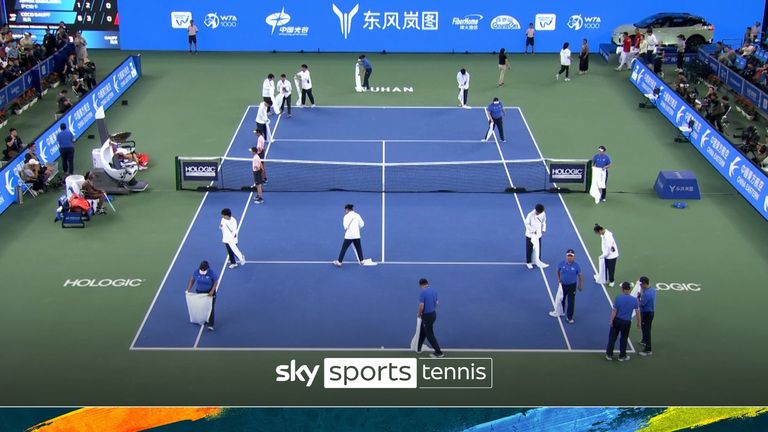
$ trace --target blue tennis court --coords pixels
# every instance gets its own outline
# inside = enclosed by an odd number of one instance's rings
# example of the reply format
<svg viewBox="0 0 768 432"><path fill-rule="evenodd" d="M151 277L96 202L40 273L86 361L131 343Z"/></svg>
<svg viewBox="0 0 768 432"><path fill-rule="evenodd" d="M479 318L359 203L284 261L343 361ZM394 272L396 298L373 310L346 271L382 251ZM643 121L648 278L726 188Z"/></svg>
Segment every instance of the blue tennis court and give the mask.
<svg viewBox="0 0 768 432"><path fill-rule="evenodd" d="M271 192L272 182L264 186L265 204L255 206L250 192L206 192L130 349L293 350L407 350L414 330L420 278L426 277L439 293L440 301L435 332L445 351L602 351L605 345L610 306L604 287L594 283L592 264L561 196L550 193L465 193ZM294 117L272 116L274 140L267 149L267 170L270 160L327 161L368 164L536 160L542 157L520 109L508 107L505 119L506 142L480 140L487 130L483 109L363 107L324 107L295 110ZM188 322L184 291L191 274L205 258L220 275L214 332ZM577 294L575 324L549 316L557 289L555 268L568 248L574 249L584 272L584 290ZM362 237L364 254L379 265L360 267L349 250L343 269L332 266L343 237L341 222L345 203L352 203L365 221ZM547 270L526 268L523 218L538 202L546 207L548 229L542 241L542 260L552 265ZM239 246L248 260L245 266L228 270L218 225L221 209L227 206L240 223ZM249 159L257 107L248 107L224 156ZM512 164L488 164L480 174L485 182L511 186L519 175ZM417 182L421 179L391 174L385 177L337 180L347 182ZM448 176L433 181L452 182L458 179ZM334 174L318 169L317 176Z"/></svg>

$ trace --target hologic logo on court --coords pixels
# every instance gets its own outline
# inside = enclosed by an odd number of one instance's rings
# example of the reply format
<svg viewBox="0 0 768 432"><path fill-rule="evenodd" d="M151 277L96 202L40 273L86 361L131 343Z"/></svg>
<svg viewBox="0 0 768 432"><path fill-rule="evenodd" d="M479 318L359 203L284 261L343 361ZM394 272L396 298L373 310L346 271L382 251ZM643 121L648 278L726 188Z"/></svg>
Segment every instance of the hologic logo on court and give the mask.
<svg viewBox="0 0 768 432"><path fill-rule="evenodd" d="M119 278L117 279L68 279L64 282L63 287L140 287L146 279L137 279Z"/></svg>
<svg viewBox="0 0 768 432"><path fill-rule="evenodd" d="M356 15L359 10L359 4L356 4L349 12L345 13L340 10L335 4L332 4L332 8L334 13L338 18L340 22L341 30L343 36L345 40L348 39L349 34L351 30L352 19Z"/></svg>
<svg viewBox="0 0 768 432"><path fill-rule="evenodd" d="M507 15L501 15L494 17L490 24L491 29L496 30L519 30L521 27L518 21L514 17Z"/></svg>
<svg viewBox="0 0 768 432"><path fill-rule="evenodd" d="M172 28L177 29L186 29L189 25L192 18L192 12L181 12L175 11L171 13L171 22Z"/></svg>
<svg viewBox="0 0 768 432"><path fill-rule="evenodd" d="M556 15L549 13L541 13L535 15L535 30L540 31L554 31L556 28Z"/></svg>
<svg viewBox="0 0 768 432"><path fill-rule="evenodd" d="M324 358L322 368L323 376L322 380L324 388L344 389L390 389L445 388L493 388L493 362L491 358L461 358L439 359L403 358ZM275 381L283 383L300 383L307 387L312 387L314 383L319 382L320 364L301 364L292 359L289 363L277 365L275 369Z"/></svg>
<svg viewBox="0 0 768 432"><path fill-rule="evenodd" d="M210 162L206 161L202 162L196 162L182 161L182 172L184 180L216 180L218 176L218 162Z"/></svg>

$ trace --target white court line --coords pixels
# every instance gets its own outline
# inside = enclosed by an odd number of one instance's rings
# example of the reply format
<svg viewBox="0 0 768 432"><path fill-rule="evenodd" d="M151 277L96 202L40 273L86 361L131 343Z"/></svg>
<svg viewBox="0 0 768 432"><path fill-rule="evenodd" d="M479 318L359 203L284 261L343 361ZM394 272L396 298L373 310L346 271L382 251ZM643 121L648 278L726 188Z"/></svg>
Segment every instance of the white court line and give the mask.
<svg viewBox="0 0 768 432"><path fill-rule="evenodd" d="M129 349L135 349L135 345L158 298L177 259L202 208L208 196L209 192L206 192L197 209L193 217L171 262L155 295L133 340ZM244 113L238 126L224 154L228 154L233 144L238 132L242 125L248 113L249 109L247 108Z"/></svg>
<svg viewBox="0 0 768 432"><path fill-rule="evenodd" d="M247 212L253 197L254 192L252 190L248 196L243 210L239 221L238 233L244 223ZM218 283L219 287L216 292L220 289L222 280L227 269L227 258L225 258L220 274ZM205 325L201 325L193 347L193 349L197 349L205 327ZM282 114L279 114L275 123L274 129L272 132L272 137L276 134ZM273 141L269 141L265 150L265 159L270 148ZM240 125L235 132L235 137L239 131Z"/></svg>
<svg viewBox="0 0 768 432"><path fill-rule="evenodd" d="M444 262L422 261L423 262L415 261L385 261L378 264L387 265L470 265L505 266L524 266L527 264L523 262L452 262L448 261ZM332 264L332 261L317 261L309 260L305 261L297 260L277 260L273 261L267 260L247 260L246 264L274 264L278 265L295 264L320 265L328 265Z"/></svg>
<svg viewBox="0 0 768 432"><path fill-rule="evenodd" d="M409 348L323 348L279 347L200 347L196 348L184 347L138 347L134 350L149 351L230 351L234 352L243 351L266 351L289 352L395 352L416 354ZM587 353L591 354L600 353L605 353L604 349L596 349L592 350L586 349L521 349L469 348L467 349L458 349L442 350L449 354L454 353L567 353ZM461 359L461 357L449 357L449 359ZM422 353L421 358L425 358Z"/></svg>
<svg viewBox="0 0 768 432"><path fill-rule="evenodd" d="M385 171L386 167L386 141L382 140L382 191L381 195L382 201L382 211L381 234L381 263L385 263L385 227L386 215L385 211L386 195L386 189L385 185L386 179L386 175Z"/></svg>
<svg viewBox="0 0 768 432"><path fill-rule="evenodd" d="M543 279L548 296L549 296L554 310L556 310L554 297L552 295L550 287L543 269L539 268L540 273ZM561 319L559 317L557 321L566 343L568 350L572 349L567 335ZM519 212L524 224L525 224L525 217L517 192L513 193ZM501 160L504 161L505 159L498 140L495 134L495 127L493 137L497 147ZM505 163L504 167L511 187L514 187L509 171Z"/></svg>
<svg viewBox="0 0 768 432"><path fill-rule="evenodd" d="M463 111L467 110L466 108L451 106L376 106L372 105L364 106L344 106L346 105L332 106L318 106L313 109L451 109L459 111ZM484 107L473 107L472 110L485 109ZM509 106L505 108L513 108L518 109L521 107L515 106ZM249 107L257 107L260 105L249 105Z"/></svg>
<svg viewBox="0 0 768 432"><path fill-rule="evenodd" d="M351 143L381 143L383 139L330 139L326 138L320 139L296 138L286 138L278 140L282 142L328 142ZM433 139L386 139L387 142L394 143L480 143L480 140L453 140L449 139L445 140Z"/></svg>
<svg viewBox="0 0 768 432"><path fill-rule="evenodd" d="M598 274L597 269L594 263L575 223L561 194L557 193L558 196L576 234L583 249L586 253L588 259L595 274ZM522 111L519 107L515 107L519 112L522 119L539 155L543 160L543 155L529 126ZM603 290L607 300L610 306L613 307L613 303L606 289L604 284L600 284ZM630 340L628 340L630 351L635 353L635 350ZM546 162L542 163L546 166Z"/></svg>

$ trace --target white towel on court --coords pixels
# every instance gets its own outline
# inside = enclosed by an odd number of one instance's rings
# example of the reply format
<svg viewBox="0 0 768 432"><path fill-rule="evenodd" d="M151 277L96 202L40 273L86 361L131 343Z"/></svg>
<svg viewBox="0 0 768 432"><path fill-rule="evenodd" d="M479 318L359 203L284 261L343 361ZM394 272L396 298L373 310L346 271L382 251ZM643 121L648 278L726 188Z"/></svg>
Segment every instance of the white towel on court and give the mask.
<svg viewBox="0 0 768 432"><path fill-rule="evenodd" d="M201 325L208 321L212 308L212 297L205 293L198 293L186 292L186 300L188 308L190 322Z"/></svg>
<svg viewBox="0 0 768 432"><path fill-rule="evenodd" d="M532 259L533 264L540 268L545 268L546 266L540 259L540 236L536 236L530 239L533 246Z"/></svg>
<svg viewBox="0 0 768 432"><path fill-rule="evenodd" d="M592 167L592 179L589 194L594 198L596 203L599 203L601 194L600 189L606 189L606 170L602 168L598 167Z"/></svg>
<svg viewBox="0 0 768 432"><path fill-rule="evenodd" d="M563 287L562 289L562 284L558 284L558 287L557 292L555 298L555 311L558 316L563 316L564 312L562 303L564 296Z"/></svg>
<svg viewBox="0 0 768 432"><path fill-rule="evenodd" d="M297 74L295 75L294 76L294 82L296 91L298 96L297 96L295 104L297 107L302 105L301 102L301 93L302 89L301 84L301 80L300 76Z"/></svg>
<svg viewBox="0 0 768 432"><path fill-rule="evenodd" d="M605 261L603 257L599 257L598 259L599 263L599 270L597 275L595 275L595 279L596 283L601 284L605 284L608 282L607 278L607 274L606 270Z"/></svg>
<svg viewBox="0 0 768 432"><path fill-rule="evenodd" d="M355 88L356 92L361 92L363 91L362 82L362 76L363 72L362 70L363 68L361 63L356 61L355 66Z"/></svg>
<svg viewBox="0 0 768 432"><path fill-rule="evenodd" d="M416 328L415 333L411 341L411 345L410 346L411 350L416 351L418 347L418 342L421 328L422 320L421 318L417 318L416 323Z"/></svg>
<svg viewBox="0 0 768 432"><path fill-rule="evenodd" d="M640 295L641 290L640 281L638 280L633 287L630 293L630 295L636 298ZM634 318L636 314L635 310L633 310L632 317Z"/></svg>
<svg viewBox="0 0 768 432"><path fill-rule="evenodd" d="M277 115L281 113L281 108L283 101L285 97L282 93L278 93L277 95L272 98L274 102L272 107L274 111Z"/></svg>

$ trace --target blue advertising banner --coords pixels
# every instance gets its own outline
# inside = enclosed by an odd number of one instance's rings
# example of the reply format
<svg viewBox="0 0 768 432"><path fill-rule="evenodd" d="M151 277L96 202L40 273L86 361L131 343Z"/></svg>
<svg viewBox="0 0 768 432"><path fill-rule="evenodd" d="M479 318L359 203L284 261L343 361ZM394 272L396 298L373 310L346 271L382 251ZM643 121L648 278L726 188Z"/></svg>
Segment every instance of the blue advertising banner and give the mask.
<svg viewBox="0 0 768 432"><path fill-rule="evenodd" d="M651 94L655 88L661 89L657 104L657 108L672 124L678 127L688 124L690 119L695 122L689 137L692 144L707 160L763 217L768 220L768 188L765 187L768 182L768 176L736 149L705 120L677 94L650 70L639 62L634 62L630 80L643 94Z"/></svg>
<svg viewBox="0 0 768 432"><path fill-rule="evenodd" d="M72 108L35 140L38 148L38 156L43 163L52 163L60 156L59 149L56 137L61 123L67 124L76 138L80 137L95 120L95 112L98 107L108 108L141 77L140 56L130 56L108 76L93 90L87 94ZM23 162L24 152L0 170L0 213L4 212L15 200L17 191L18 180L15 170Z"/></svg>
<svg viewBox="0 0 768 432"><path fill-rule="evenodd" d="M430 0L285 0L276 3L235 0L224 2L217 0L169 0L149 2L120 1L120 43L122 49L171 50L187 50L187 27L193 18L199 30L198 41L201 50L252 51L301 51L373 52L385 50L400 52L492 52L504 47L510 52L522 51L525 44L525 31L531 23L536 31L535 44L537 52L558 52L566 40L575 48L584 37L597 48L598 44L609 42L616 26L636 23L664 8L656 2L634 2L631 7L617 7L616 2L605 0L551 0L544 2L469 2ZM739 37L743 34L743 16L762 16L764 4L763 0L741 0L739 8L723 8L721 3L696 0L678 0L672 9L701 16L713 24L718 38Z"/></svg>

